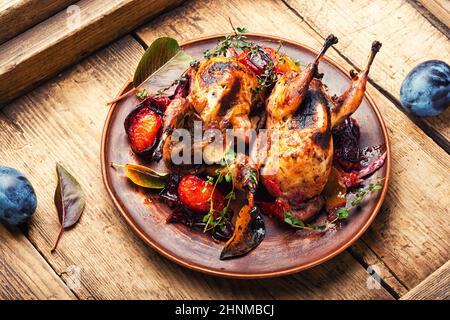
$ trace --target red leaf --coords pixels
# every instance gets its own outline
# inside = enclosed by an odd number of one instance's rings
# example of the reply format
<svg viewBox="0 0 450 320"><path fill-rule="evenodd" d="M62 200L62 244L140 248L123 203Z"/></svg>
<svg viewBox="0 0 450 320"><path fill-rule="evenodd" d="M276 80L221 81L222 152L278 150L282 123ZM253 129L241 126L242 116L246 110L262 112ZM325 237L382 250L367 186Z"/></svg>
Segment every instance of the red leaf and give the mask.
<svg viewBox="0 0 450 320"><path fill-rule="evenodd" d="M61 225L61 228L56 240L55 244L51 251L55 251L64 230L71 227L77 223L85 207L85 197L80 185L76 179L64 168L60 164L56 164L56 168L58 179L58 184L55 192L54 201L57 209L59 221Z"/></svg>

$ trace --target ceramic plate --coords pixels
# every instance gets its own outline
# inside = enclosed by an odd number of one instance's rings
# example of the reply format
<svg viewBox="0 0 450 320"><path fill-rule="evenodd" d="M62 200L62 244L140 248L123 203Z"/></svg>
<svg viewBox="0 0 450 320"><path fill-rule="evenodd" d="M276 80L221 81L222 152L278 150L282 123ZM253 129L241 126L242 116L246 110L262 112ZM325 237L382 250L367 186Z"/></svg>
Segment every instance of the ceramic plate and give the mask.
<svg viewBox="0 0 450 320"><path fill-rule="evenodd" d="M139 101L135 96L122 100L111 108L105 123L102 141L101 160L103 177L106 187L116 206L135 232L148 244L164 256L188 268L215 275L238 278L266 278L290 274L312 267L332 258L347 248L361 236L373 221L381 206L386 194L389 181L390 161L390 151L386 128L379 111L371 97L367 94L354 116L361 126L361 146L368 146L385 144L387 148L387 158L384 166L373 175L372 179L378 177L386 177L383 189L369 196L360 210L353 209L349 218L336 229L332 229L320 236L305 236L265 216L266 228L266 237L259 247L243 257L222 261L218 259L224 243L214 241L210 235L190 229L182 224L167 224L165 219L169 216L170 209L129 182L122 172L110 167L110 163L142 163L130 150L123 124L126 117ZM253 34L248 36L250 41L277 48L281 40L287 54L305 64L313 60L318 52L299 43L273 37ZM348 71L326 57L320 64L319 71L325 74L323 81L328 86L330 95L342 93L348 86L350 82ZM202 59L204 49L213 48L222 35L191 41L183 45L183 49L195 58ZM127 82L119 95L129 89L131 84Z"/></svg>

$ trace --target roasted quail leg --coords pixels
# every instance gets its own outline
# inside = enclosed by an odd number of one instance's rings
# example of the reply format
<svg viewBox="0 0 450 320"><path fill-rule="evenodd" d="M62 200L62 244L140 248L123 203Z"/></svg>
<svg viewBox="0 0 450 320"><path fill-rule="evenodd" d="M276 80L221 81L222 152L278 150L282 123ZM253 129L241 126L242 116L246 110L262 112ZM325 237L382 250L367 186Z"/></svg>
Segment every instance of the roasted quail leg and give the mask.
<svg viewBox="0 0 450 320"><path fill-rule="evenodd" d="M346 118L354 112L360 105L364 96L369 72L375 57L382 45L379 41L374 41L372 44L371 51L365 69L358 74L353 70L349 71L352 78L352 83L348 89L335 101L331 111L332 123L333 128L339 125Z"/></svg>

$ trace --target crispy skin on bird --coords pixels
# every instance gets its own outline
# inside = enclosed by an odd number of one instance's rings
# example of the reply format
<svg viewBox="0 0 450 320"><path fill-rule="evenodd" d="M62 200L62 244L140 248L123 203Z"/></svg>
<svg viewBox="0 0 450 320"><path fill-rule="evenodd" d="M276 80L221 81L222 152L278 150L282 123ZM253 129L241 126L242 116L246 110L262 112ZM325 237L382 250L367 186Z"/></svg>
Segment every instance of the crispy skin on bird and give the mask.
<svg viewBox="0 0 450 320"><path fill-rule="evenodd" d="M226 138L226 129L238 129L237 136L247 142L246 130L255 129L256 123L250 121L250 114L254 105L261 100L261 93L257 93L258 81L256 75L245 65L238 61L235 56L224 57L218 56L206 60L188 70L186 76L185 90L178 90L185 93L174 99L167 109L165 117L165 122L162 146L162 154L166 163L171 166L171 153L177 151L171 141L170 136L174 129L179 127L182 119L190 113L196 116L198 120L202 120L203 130L216 129ZM207 159L209 163L222 159L232 142L225 139L224 145L217 150L210 150L202 155L205 159L210 155L215 159ZM212 141L208 137L200 141L195 141L192 150L204 150Z"/></svg>
<svg viewBox="0 0 450 320"><path fill-rule="evenodd" d="M267 190L295 216L304 220L310 218L322 208L316 204L321 202L321 194L328 180L332 164L333 154L332 128L338 125L358 108L364 95L369 70L375 56L382 45L377 41L373 43L370 55L365 69L358 76L352 72L352 84L337 100L332 100L324 89L321 80L317 78L317 64L329 45L338 41L329 36L321 52L313 63L300 73L292 72L287 73L278 80L267 102L267 111L268 115L267 126L274 138L270 140L268 156L261 173L264 184ZM304 211L313 206L315 210Z"/></svg>
<svg viewBox="0 0 450 320"><path fill-rule="evenodd" d="M238 61L235 57L225 57L219 56L206 60L200 64L197 71L193 76L191 91L188 99L203 122L207 126L215 124L221 130L228 128L241 129L250 129L251 127L249 116L251 109L252 103L258 83L255 73L246 66Z"/></svg>

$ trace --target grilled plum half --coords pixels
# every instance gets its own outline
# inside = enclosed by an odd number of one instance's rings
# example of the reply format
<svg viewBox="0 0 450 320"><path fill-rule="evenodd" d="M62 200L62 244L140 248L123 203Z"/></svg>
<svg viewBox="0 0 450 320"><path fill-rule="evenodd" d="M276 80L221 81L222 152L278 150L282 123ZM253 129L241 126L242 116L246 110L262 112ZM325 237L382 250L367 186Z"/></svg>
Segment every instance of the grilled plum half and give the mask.
<svg viewBox="0 0 450 320"><path fill-rule="evenodd" d="M160 115L150 107L145 105L141 105L130 113L126 119L124 124L125 126L125 130L129 140L131 148L136 155L145 158L151 157L152 152L157 140L159 139L162 124L162 120Z"/></svg>

